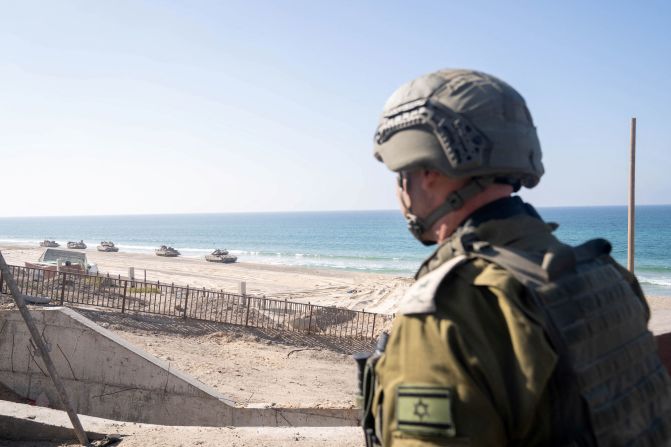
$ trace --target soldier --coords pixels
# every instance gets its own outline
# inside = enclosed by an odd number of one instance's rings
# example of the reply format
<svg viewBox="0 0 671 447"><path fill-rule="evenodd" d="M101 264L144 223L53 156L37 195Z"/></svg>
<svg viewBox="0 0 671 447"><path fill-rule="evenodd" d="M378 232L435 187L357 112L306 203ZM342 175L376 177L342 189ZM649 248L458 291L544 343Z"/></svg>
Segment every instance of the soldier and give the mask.
<svg viewBox="0 0 671 447"><path fill-rule="evenodd" d="M524 445L590 446L635 445L671 445L671 380L660 361L653 336L648 330L649 309L637 280L610 257L610 244L600 238L572 248L552 236L556 225L545 223L532 206L511 195L522 187L535 187L544 172L537 133L524 100L512 87L491 75L467 70L444 70L421 77L399 88L387 102L375 137L375 157L398 175L398 196L411 233L424 245L439 244L436 251L420 267L414 284L402 300L388 340L366 363L363 427L368 445L401 446L455 445L489 446Z"/></svg>

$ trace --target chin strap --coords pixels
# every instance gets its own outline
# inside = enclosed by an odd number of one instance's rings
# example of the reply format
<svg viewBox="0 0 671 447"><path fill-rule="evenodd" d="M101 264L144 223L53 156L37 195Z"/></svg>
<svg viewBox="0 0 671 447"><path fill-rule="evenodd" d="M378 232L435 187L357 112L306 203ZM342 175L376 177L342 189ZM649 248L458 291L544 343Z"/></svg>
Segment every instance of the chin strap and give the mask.
<svg viewBox="0 0 671 447"><path fill-rule="evenodd" d="M492 177L475 178L458 190L453 192L446 198L445 202L433 211L425 219L412 214L411 208L405 216L408 224L408 228L415 238L423 244L427 246L436 244L434 241L426 241L422 239L423 234L427 231L439 220L447 214L461 208L467 200L485 190L487 186L491 185L496 180Z"/></svg>

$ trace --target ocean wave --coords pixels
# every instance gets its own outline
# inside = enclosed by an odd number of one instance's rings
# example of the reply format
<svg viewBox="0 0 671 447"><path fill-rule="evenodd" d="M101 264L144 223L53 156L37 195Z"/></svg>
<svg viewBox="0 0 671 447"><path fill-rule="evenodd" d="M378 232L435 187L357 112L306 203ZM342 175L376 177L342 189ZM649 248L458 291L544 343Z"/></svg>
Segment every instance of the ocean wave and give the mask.
<svg viewBox="0 0 671 447"><path fill-rule="evenodd" d="M666 274L671 274L671 261L669 266L664 265L657 265L653 266L647 265L642 265L636 264L636 270L637 274L643 274L648 273L653 274L657 273Z"/></svg>
<svg viewBox="0 0 671 447"><path fill-rule="evenodd" d="M0 239L0 243L6 244L19 245L35 245L39 246L39 242L43 242L43 240L21 239Z"/></svg>
<svg viewBox="0 0 671 447"><path fill-rule="evenodd" d="M337 260L366 261L395 261L405 262L409 261L418 263L424 260L420 257L414 257L410 256L406 257L393 256L367 255L348 254L324 253L311 253L284 251L261 251L236 249L229 250L231 254L242 256L253 256L257 257L278 256L290 258L326 259Z"/></svg>
<svg viewBox="0 0 671 447"><path fill-rule="evenodd" d="M671 288L671 278L651 278L638 275L638 278L641 285L651 285L658 286L667 287Z"/></svg>
<svg viewBox="0 0 671 447"><path fill-rule="evenodd" d="M423 260L418 257L393 255L387 256L375 254L353 253L319 253L303 251L279 250L261 250L233 248L228 251L238 257L238 261L274 265L281 265L310 268L342 270L412 275ZM122 251L133 253L141 253L152 254L161 244L152 245L150 240L135 243L121 240L115 244ZM200 258L212 252L213 248L182 246L178 243L168 243L181 252L184 258ZM1 238L0 243L22 245L38 246L42 240ZM100 243L89 238L83 241L93 250ZM56 238L63 247L67 241Z"/></svg>
<svg viewBox="0 0 671 447"><path fill-rule="evenodd" d="M134 251L141 252L150 252L160 247L158 246L152 246L136 245L122 244L116 243L115 245L121 249Z"/></svg>

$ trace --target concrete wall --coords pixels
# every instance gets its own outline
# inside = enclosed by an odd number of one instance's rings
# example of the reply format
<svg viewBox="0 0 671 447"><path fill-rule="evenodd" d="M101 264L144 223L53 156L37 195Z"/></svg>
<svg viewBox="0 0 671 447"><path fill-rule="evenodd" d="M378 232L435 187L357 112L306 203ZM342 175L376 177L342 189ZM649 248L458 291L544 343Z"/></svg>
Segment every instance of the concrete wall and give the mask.
<svg viewBox="0 0 671 447"><path fill-rule="evenodd" d="M284 426L337 426L357 424L358 411L348 409L235 408L233 402L214 389L173 368L167 363L143 351L70 309L56 307L52 308L33 308L31 312L50 349L52 358L78 413L118 420L168 425L241 426ZM18 311L0 311L0 381L21 396L34 400L38 405L59 408L58 398L44 365L31 344L28 330Z"/></svg>

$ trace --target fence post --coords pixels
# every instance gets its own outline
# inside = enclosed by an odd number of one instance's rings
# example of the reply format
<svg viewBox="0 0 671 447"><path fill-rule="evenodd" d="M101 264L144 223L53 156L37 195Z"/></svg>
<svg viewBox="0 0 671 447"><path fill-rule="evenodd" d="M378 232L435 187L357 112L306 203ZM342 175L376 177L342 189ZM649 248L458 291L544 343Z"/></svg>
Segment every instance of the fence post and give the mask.
<svg viewBox="0 0 671 447"><path fill-rule="evenodd" d="M60 304L62 307L64 304L64 298L66 282L66 274L65 272L61 272L62 277L61 281L62 281L61 293Z"/></svg>
<svg viewBox="0 0 671 447"><path fill-rule="evenodd" d="M251 298L244 301L243 302L244 303L246 303L247 308L246 312L246 315L245 326L248 326L249 316L251 304ZM243 299L244 300L244 296Z"/></svg>
<svg viewBox="0 0 671 447"><path fill-rule="evenodd" d="M0 270L0 294L2 294L3 293L4 281L2 270Z"/></svg>
<svg viewBox="0 0 671 447"><path fill-rule="evenodd" d="M245 281L241 281L239 287L239 292L242 297L243 305L243 306L247 304L246 295L246 283Z"/></svg>
<svg viewBox="0 0 671 447"><path fill-rule="evenodd" d="M188 300L189 294L189 287L187 284L186 291L186 295L184 303L184 313L183 318L186 319L187 317Z"/></svg>
<svg viewBox="0 0 671 447"><path fill-rule="evenodd" d="M128 275L130 280L131 280L131 286L134 287L135 273L134 267L129 267Z"/></svg>
<svg viewBox="0 0 671 447"><path fill-rule="evenodd" d="M125 312L125 308L127 292L128 281L125 281L124 286L122 302L122 307L121 312L123 313Z"/></svg>
<svg viewBox="0 0 671 447"><path fill-rule="evenodd" d="M375 312L374 314L373 323L371 333L371 338L374 338L375 329L376 319L377 314Z"/></svg>
<svg viewBox="0 0 671 447"><path fill-rule="evenodd" d="M308 304L310 307L310 313L309 318L308 329L307 333L310 334L311 329L311 325L313 314L313 308L314 306L309 303Z"/></svg>

